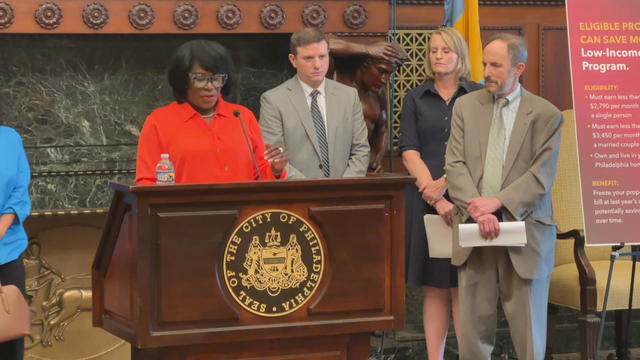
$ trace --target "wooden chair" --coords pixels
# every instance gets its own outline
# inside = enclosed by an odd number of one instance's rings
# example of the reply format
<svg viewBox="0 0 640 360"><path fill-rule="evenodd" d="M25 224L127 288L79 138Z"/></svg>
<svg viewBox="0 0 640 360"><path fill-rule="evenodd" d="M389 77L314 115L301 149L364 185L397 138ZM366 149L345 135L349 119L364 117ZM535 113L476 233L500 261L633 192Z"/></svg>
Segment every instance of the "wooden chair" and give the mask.
<svg viewBox="0 0 640 360"><path fill-rule="evenodd" d="M609 246L585 247L581 198L580 194L574 117L573 110L563 111L564 122L558 166L558 175L552 192L553 198L554 215L558 221L558 239L555 258L555 267L551 277L549 293L549 311L546 359L552 359L554 318L558 305L581 311L578 319L581 359L586 360L597 359L597 338L600 320L597 314L602 308L604 294L610 262L611 249ZM631 263L628 258L621 258L616 261L609 295L607 310L615 310L616 330L616 354L619 359L625 358L623 353L626 337L626 325L631 267ZM633 309L640 308L640 276L636 276L633 304ZM640 266L636 266L636 271L640 270Z"/></svg>

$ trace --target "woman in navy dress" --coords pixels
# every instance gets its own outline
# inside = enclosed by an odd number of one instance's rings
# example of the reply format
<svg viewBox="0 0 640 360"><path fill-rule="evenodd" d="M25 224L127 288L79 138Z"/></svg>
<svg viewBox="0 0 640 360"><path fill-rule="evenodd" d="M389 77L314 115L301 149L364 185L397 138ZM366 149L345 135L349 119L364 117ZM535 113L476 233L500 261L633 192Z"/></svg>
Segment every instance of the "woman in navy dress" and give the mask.
<svg viewBox="0 0 640 360"><path fill-rule="evenodd" d="M428 60L426 66L427 79L419 86L409 91L404 99L401 120L400 149L404 165L417 182L407 188L406 255L407 283L424 287L423 320L428 359L443 359L446 336L452 314L456 329L458 320L457 269L450 264L450 259L432 258L428 256L427 241L438 241L438 239L426 239L423 215L428 214L438 214L451 226L453 205L446 194L447 187L444 168L446 146L449 136L452 111L456 98L481 88L479 84L469 81L469 59L467 46L460 34L453 28L441 28L431 33L428 43Z"/></svg>

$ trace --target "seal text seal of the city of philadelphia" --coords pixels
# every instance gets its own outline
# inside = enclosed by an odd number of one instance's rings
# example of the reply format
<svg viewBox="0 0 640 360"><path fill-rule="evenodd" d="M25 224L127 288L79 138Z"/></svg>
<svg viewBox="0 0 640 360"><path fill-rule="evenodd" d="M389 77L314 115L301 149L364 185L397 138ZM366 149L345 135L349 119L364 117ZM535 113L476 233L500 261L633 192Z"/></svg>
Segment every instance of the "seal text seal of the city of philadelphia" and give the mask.
<svg viewBox="0 0 640 360"><path fill-rule="evenodd" d="M312 226L300 216L285 210L274 209L259 212L251 215L236 228L227 241L223 260L223 276L228 289L236 302L246 310L257 315L270 317L286 315L302 307L312 296L321 282L324 266L324 251L318 234Z"/></svg>

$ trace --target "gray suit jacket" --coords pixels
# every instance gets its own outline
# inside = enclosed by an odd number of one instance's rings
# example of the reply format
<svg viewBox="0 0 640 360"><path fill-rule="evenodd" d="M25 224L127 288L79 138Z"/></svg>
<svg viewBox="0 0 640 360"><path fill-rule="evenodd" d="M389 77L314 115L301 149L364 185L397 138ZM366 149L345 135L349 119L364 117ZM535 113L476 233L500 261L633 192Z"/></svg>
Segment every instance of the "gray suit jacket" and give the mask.
<svg viewBox="0 0 640 360"><path fill-rule="evenodd" d="M279 86L264 93L261 97L260 122L264 141L269 144L283 143L289 152L289 162L286 168L288 179L313 178L323 178L319 147L309 107L302 88L296 75ZM356 177L365 175L369 161L369 148L366 125L363 119L362 109L356 89L344 85L326 78L325 84L327 123L327 136L331 177Z"/></svg>
<svg viewBox="0 0 640 360"><path fill-rule="evenodd" d="M522 278L531 279L547 276L552 271L556 238L550 193L556 174L562 120L562 116L557 108L547 101L523 89L519 106L507 151L502 178L502 188L497 197L503 202L503 221L526 221L527 243L525 247L509 247L509 254L515 270ZM467 200L480 196L480 188L494 103L493 94L484 89L465 95L457 100L454 106L450 137L446 153L446 172L449 193L456 206L456 223L465 222L469 217L466 211ZM457 266L463 264L471 253L472 248L460 248L457 235L457 226L454 226L454 243L452 263Z"/></svg>

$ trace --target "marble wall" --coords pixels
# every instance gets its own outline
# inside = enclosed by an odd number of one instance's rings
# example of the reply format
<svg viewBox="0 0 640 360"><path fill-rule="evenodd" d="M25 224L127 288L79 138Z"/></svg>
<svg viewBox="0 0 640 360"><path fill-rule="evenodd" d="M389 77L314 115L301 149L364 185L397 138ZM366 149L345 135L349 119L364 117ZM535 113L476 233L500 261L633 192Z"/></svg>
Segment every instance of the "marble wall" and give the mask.
<svg viewBox="0 0 640 360"><path fill-rule="evenodd" d="M132 182L137 140L146 115L153 109L172 101L171 90L166 81L165 69L170 55L181 43L196 38L204 38L218 41L227 47L233 55L239 78L239 85L231 100L247 106L257 114L260 94L291 76L293 72L286 56L288 52L288 34L249 35L36 35L4 34L0 39L0 123L13 127L22 135L31 166L32 174L31 192L34 210L99 208L108 206L110 199L109 181Z"/></svg>

